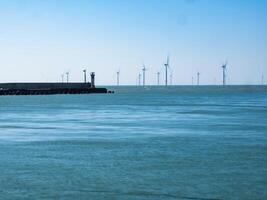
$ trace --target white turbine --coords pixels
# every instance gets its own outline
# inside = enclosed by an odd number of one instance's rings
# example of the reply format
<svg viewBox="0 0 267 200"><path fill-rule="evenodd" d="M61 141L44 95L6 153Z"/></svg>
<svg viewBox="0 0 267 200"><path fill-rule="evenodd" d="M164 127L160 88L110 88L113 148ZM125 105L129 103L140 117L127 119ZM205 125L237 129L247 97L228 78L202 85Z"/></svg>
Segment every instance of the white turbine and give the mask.
<svg viewBox="0 0 267 200"><path fill-rule="evenodd" d="M167 62L164 64L165 68L165 84L167 87L168 83L168 69L170 68L169 65L169 55L167 58Z"/></svg>

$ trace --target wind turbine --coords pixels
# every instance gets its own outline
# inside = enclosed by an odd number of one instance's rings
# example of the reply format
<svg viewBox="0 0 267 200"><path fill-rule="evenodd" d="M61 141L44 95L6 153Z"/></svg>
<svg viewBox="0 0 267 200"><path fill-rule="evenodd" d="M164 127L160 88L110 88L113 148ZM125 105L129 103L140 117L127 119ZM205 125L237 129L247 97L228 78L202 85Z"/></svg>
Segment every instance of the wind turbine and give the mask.
<svg viewBox="0 0 267 200"><path fill-rule="evenodd" d="M198 71L197 76L197 85L199 85L200 81L200 73Z"/></svg>
<svg viewBox="0 0 267 200"><path fill-rule="evenodd" d="M226 83L226 73L228 62L227 61L222 65L223 71L223 84L225 87Z"/></svg>
<svg viewBox="0 0 267 200"><path fill-rule="evenodd" d="M145 73L147 70L147 69L144 64L142 69L143 73L143 86L145 86Z"/></svg>
<svg viewBox="0 0 267 200"><path fill-rule="evenodd" d="M69 72L66 72L67 80L67 84L69 81Z"/></svg>
<svg viewBox="0 0 267 200"><path fill-rule="evenodd" d="M262 73L261 80L261 85L264 85L264 75Z"/></svg>
<svg viewBox="0 0 267 200"><path fill-rule="evenodd" d="M192 75L191 82L193 86L194 84L194 77Z"/></svg>
<svg viewBox="0 0 267 200"><path fill-rule="evenodd" d="M165 68L165 84L167 87L168 83L168 75L169 61L169 55L167 58L167 62L164 64Z"/></svg>
<svg viewBox="0 0 267 200"><path fill-rule="evenodd" d="M116 72L117 76L117 84L119 87L120 81L120 70Z"/></svg>
<svg viewBox="0 0 267 200"><path fill-rule="evenodd" d="M157 85L160 85L160 72L157 72Z"/></svg>

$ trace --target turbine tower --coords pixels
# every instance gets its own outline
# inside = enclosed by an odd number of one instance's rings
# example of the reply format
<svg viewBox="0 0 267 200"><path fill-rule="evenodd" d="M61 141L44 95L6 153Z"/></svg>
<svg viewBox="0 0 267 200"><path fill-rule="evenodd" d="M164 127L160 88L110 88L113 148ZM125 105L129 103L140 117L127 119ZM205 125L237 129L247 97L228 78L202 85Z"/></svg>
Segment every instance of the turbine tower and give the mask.
<svg viewBox="0 0 267 200"><path fill-rule="evenodd" d="M167 87L168 83L168 75L169 61L169 55L167 58L167 62L164 64L165 68L165 84Z"/></svg>
<svg viewBox="0 0 267 200"><path fill-rule="evenodd" d="M160 72L157 72L157 85L160 85Z"/></svg>
<svg viewBox="0 0 267 200"><path fill-rule="evenodd" d="M87 80L86 79L86 69L83 70L84 76L84 82L86 85Z"/></svg>
<svg viewBox="0 0 267 200"><path fill-rule="evenodd" d="M199 85L200 81L200 73L198 71L197 76L197 85Z"/></svg>
<svg viewBox="0 0 267 200"><path fill-rule="evenodd" d="M117 84L119 87L120 81L120 70L116 72L117 76Z"/></svg>
<svg viewBox="0 0 267 200"><path fill-rule="evenodd" d="M139 73L138 76L138 84L140 87L141 83L141 73Z"/></svg>
<svg viewBox="0 0 267 200"><path fill-rule="evenodd" d="M223 71L223 84L225 87L226 83L226 71L228 63L227 61L222 65Z"/></svg>
<svg viewBox="0 0 267 200"><path fill-rule="evenodd" d="M67 79L67 83L69 83L69 72L66 72Z"/></svg>
<svg viewBox="0 0 267 200"><path fill-rule="evenodd" d="M143 73L143 86L145 86L145 73L147 69L146 68L144 64L142 69Z"/></svg>
<svg viewBox="0 0 267 200"><path fill-rule="evenodd" d="M262 73L261 80L261 85L264 85L264 75Z"/></svg>

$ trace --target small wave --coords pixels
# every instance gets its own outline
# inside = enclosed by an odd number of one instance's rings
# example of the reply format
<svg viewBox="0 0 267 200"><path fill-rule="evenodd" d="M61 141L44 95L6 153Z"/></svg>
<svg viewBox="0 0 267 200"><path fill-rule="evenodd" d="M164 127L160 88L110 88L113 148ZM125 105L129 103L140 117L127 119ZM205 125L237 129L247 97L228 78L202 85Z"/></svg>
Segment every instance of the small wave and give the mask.
<svg viewBox="0 0 267 200"><path fill-rule="evenodd" d="M56 127L49 127L51 126L47 127L39 127L33 126L29 127L31 126L27 126L11 125L2 125L1 124L0 129L25 129L30 130L28 129L41 130L46 130L50 129L48 130L59 129Z"/></svg>
<svg viewBox="0 0 267 200"><path fill-rule="evenodd" d="M221 200L217 198L210 198L196 197L184 196L180 196L175 194L159 193L155 193L142 191L128 192L111 191L103 190L79 190L80 192L95 193L105 193L110 195L114 195L131 196L141 196L160 197L176 199L182 199L199 200Z"/></svg>

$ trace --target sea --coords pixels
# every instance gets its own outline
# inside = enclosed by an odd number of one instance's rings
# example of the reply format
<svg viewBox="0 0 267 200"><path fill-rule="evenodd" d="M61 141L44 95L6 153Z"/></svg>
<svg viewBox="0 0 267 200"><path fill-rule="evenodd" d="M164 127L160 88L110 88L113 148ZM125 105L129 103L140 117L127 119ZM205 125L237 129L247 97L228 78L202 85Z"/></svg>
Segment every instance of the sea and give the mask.
<svg viewBox="0 0 267 200"><path fill-rule="evenodd" d="M107 87L115 94L52 95L48 96L0 96L0 199L23 199L27 200L44 199L72 199L157 200L174 199L197 200L234 199L263 200L267 198L267 86L148 86L144 87L132 86Z"/></svg>

